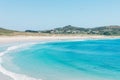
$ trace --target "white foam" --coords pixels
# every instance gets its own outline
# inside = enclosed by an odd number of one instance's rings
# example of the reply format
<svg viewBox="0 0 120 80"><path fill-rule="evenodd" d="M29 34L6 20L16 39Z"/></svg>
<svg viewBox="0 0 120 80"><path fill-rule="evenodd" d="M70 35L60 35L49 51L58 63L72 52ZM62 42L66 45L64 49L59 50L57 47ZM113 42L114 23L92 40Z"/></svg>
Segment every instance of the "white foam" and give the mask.
<svg viewBox="0 0 120 80"><path fill-rule="evenodd" d="M21 45L8 47L6 50L0 53L0 72L1 72L6 75L9 76L15 80L41 80L43 79L38 79L34 78L21 74L14 73L7 70L1 65L2 61L2 56L6 54L10 51L16 50L16 49L24 47L29 45L36 44L34 43L30 43L28 44L23 44Z"/></svg>

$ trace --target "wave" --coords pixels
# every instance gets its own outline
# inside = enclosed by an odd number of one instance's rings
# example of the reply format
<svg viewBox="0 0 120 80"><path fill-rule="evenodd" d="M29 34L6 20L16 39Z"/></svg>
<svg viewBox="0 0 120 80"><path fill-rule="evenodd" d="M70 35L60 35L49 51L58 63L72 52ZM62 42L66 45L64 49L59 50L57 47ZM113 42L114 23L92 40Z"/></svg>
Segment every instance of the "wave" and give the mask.
<svg viewBox="0 0 120 80"><path fill-rule="evenodd" d="M6 49L5 51L1 52L0 53L0 72L1 72L6 75L14 79L15 80L43 80L41 79L37 79L23 74L19 74L6 70L2 65L2 56L3 56L9 52L15 50L29 45L29 46L37 43L29 43L27 44L23 44L15 46L11 46Z"/></svg>

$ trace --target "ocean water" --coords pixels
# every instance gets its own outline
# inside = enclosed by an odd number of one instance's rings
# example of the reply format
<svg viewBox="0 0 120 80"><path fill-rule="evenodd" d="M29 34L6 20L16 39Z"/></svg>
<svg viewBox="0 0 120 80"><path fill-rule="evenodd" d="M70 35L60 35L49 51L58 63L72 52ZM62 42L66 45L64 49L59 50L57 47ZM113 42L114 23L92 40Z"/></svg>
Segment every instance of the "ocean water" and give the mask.
<svg viewBox="0 0 120 80"><path fill-rule="evenodd" d="M22 46L18 48L9 51L3 56L2 57L2 61L1 65L7 70L13 72L17 74L27 75L27 77L31 77L35 79L30 79L33 80L39 80L37 79L46 80L120 80L120 39L114 39L112 40L95 40L75 41L64 41L40 43L30 45ZM25 78L22 80L30 80ZM16 80L19 79L18 77Z"/></svg>

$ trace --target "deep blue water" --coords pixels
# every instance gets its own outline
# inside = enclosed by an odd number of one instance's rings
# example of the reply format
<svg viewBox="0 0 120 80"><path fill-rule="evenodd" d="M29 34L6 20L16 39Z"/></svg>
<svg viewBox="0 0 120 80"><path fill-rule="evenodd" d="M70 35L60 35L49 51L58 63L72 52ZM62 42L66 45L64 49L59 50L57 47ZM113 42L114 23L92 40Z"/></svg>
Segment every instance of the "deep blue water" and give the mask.
<svg viewBox="0 0 120 80"><path fill-rule="evenodd" d="M10 54L6 54L3 59L5 61L4 62L3 66L7 69L14 72L28 75L33 77L38 78L45 80L120 80L120 39L115 39L113 40L96 40L76 41L67 41L42 43L43 44L39 43L31 46L21 48L21 49L10 52Z"/></svg>

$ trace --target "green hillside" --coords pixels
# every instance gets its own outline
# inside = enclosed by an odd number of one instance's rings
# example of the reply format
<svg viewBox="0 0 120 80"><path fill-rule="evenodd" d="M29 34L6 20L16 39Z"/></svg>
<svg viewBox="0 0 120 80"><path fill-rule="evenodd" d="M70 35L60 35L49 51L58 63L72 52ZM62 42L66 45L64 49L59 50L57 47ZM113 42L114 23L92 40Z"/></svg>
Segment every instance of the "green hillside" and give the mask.
<svg viewBox="0 0 120 80"><path fill-rule="evenodd" d="M68 26L57 28L50 30L42 31L40 31L44 33L57 34L91 34L104 35L120 35L120 26L107 26L92 28L82 28L69 25Z"/></svg>
<svg viewBox="0 0 120 80"><path fill-rule="evenodd" d="M37 33L33 32L35 33L31 32L29 32L19 31L11 30L2 28L0 28L0 36L19 36L17 35L22 36L20 35L27 36L41 36L50 35L45 33L41 33L35 32Z"/></svg>
<svg viewBox="0 0 120 80"><path fill-rule="evenodd" d="M17 32L19 31L10 30L2 28L0 28L0 35L9 35L15 33L13 32Z"/></svg>

